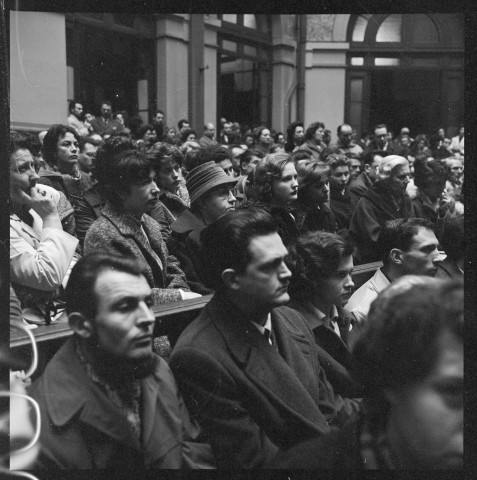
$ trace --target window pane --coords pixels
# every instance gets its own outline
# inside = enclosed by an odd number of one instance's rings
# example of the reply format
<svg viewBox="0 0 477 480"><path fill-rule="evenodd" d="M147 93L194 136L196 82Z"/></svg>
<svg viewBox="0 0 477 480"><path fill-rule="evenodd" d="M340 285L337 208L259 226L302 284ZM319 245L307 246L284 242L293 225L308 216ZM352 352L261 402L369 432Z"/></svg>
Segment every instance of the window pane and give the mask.
<svg viewBox="0 0 477 480"><path fill-rule="evenodd" d="M253 56L257 56L257 48L252 46L244 45L244 54L246 55Z"/></svg>
<svg viewBox="0 0 477 480"><path fill-rule="evenodd" d="M427 15L417 15L414 19L413 39L413 43L427 43L425 44L434 43L438 43L439 40L437 28Z"/></svg>
<svg viewBox="0 0 477 480"><path fill-rule="evenodd" d="M399 66L400 62L398 58L376 58L375 61L375 65L378 66Z"/></svg>
<svg viewBox="0 0 477 480"><path fill-rule="evenodd" d="M362 93L363 81L360 77L356 79L352 79L350 83L350 98L351 102L361 101L362 99Z"/></svg>
<svg viewBox="0 0 477 480"><path fill-rule="evenodd" d="M223 14L222 16L222 20L228 22L233 23L237 23L237 15L235 14Z"/></svg>
<svg viewBox="0 0 477 480"><path fill-rule="evenodd" d="M376 42L401 42L401 37L402 15L389 15L383 22L379 28L377 34L376 38Z"/></svg>
<svg viewBox="0 0 477 480"><path fill-rule="evenodd" d="M351 65L360 65L358 66L364 65L364 57L352 57L351 60Z"/></svg>
<svg viewBox="0 0 477 480"><path fill-rule="evenodd" d="M364 15L358 17L355 24L352 36L352 41L356 42L360 42L364 41L366 28L368 24L368 22L370 15Z"/></svg>
<svg viewBox="0 0 477 480"><path fill-rule="evenodd" d="M222 45L223 49L230 51L236 52L237 50L237 44L234 42L223 40Z"/></svg>
<svg viewBox="0 0 477 480"><path fill-rule="evenodd" d="M435 67L439 66L439 60L436 58L416 58L412 60L412 62L413 66L426 67L435 66Z"/></svg>
<svg viewBox="0 0 477 480"><path fill-rule="evenodd" d="M255 15L251 14L244 14L243 22L245 27L256 29L257 27Z"/></svg>

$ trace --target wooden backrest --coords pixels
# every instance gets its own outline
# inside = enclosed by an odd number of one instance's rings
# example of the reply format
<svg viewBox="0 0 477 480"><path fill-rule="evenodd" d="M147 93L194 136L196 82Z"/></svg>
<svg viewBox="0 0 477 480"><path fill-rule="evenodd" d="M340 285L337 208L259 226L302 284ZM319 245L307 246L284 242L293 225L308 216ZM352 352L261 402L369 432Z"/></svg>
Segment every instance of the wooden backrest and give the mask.
<svg viewBox="0 0 477 480"><path fill-rule="evenodd" d="M202 309L213 296L209 295L194 299L158 305L153 308L156 320L154 335L159 336L168 335L171 346L174 346L180 334L191 321L196 318ZM40 326L33 331L38 347L40 358L37 372L42 372L49 360L68 337L73 333L68 324L65 312L57 321L48 326ZM25 355L27 359L31 354L30 341L26 334L15 330L11 335L9 347L19 355ZM369 279L382 264L380 261L356 266L352 276L357 289Z"/></svg>

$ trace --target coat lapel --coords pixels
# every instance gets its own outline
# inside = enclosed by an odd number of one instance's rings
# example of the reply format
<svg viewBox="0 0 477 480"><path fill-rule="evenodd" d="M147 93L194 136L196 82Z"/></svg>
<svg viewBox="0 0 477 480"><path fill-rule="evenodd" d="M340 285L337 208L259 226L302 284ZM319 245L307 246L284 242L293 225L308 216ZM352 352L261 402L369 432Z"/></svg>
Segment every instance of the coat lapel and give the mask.
<svg viewBox="0 0 477 480"><path fill-rule="evenodd" d="M52 395L48 395L45 399L46 407L53 424L58 427L65 426L79 411L79 420L93 428L102 432L119 442L135 449L140 449L139 441L133 434L126 419L111 402L105 393L92 383L88 377L75 352L73 340L71 338L52 360L48 370L50 374L44 377L46 390L56 393Z"/></svg>
<svg viewBox="0 0 477 480"><path fill-rule="evenodd" d="M223 305L218 308L217 303L213 299L209 305L216 313L211 315L216 327L221 333L229 349L230 353L242 367L245 374L269 399L273 403L278 403L294 417L299 417L301 421L316 429L317 425L328 432L328 426L318 406L319 396L319 388L318 381L314 367L315 361L312 357L312 346L310 340L297 330L294 331L287 327L287 321L276 310L272 311L272 322L275 338L278 345L278 349L270 345L253 324L244 319L242 314L231 304L227 302L228 306L224 311Z"/></svg>

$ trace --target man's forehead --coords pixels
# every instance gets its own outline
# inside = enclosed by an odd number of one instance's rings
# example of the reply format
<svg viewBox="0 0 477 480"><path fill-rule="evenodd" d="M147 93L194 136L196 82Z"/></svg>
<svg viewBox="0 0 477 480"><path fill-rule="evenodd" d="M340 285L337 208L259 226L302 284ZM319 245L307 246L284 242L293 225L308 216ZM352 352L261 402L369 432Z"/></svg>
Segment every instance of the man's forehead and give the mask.
<svg viewBox="0 0 477 480"><path fill-rule="evenodd" d="M415 235L412 237L411 248L418 248L426 244L438 244L438 241L434 231L428 228L424 227L419 227Z"/></svg>
<svg viewBox="0 0 477 480"><path fill-rule="evenodd" d="M259 261L260 263L264 263L274 258L286 256L288 252L279 234L275 232L265 235L259 235L255 236L250 240L248 248L253 261Z"/></svg>
<svg viewBox="0 0 477 480"><path fill-rule="evenodd" d="M143 274L137 275L120 271L107 269L109 270L102 270L97 276L94 289L98 299L106 303L111 303L122 298L132 297L141 298L150 295L151 289L146 279Z"/></svg>
<svg viewBox="0 0 477 480"><path fill-rule="evenodd" d="M26 162L31 162L33 159L30 151L26 149L17 149L11 156L11 162L13 165Z"/></svg>

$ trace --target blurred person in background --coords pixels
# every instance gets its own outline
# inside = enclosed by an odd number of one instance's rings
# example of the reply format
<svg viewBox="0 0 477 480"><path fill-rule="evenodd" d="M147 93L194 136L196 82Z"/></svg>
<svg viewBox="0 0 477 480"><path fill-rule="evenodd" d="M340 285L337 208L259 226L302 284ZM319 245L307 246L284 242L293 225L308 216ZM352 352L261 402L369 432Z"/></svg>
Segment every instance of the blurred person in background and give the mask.
<svg viewBox="0 0 477 480"><path fill-rule="evenodd" d="M406 276L384 290L372 305L367 325L353 351L357 366L357 380L364 385L364 409L339 431L299 444L277 456L276 468L287 469L388 470L439 470L462 469L464 465L463 397L464 375L463 367L464 295L462 282L433 279L422 282L409 281Z"/></svg>

